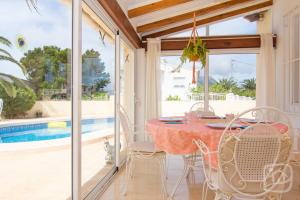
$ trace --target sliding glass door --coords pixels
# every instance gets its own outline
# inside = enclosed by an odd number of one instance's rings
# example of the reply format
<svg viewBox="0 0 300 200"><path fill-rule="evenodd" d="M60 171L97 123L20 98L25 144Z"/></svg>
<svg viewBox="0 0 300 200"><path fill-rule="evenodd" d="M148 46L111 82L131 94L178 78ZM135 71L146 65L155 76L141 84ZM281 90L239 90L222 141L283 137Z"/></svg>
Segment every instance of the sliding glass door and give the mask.
<svg viewBox="0 0 300 200"><path fill-rule="evenodd" d="M120 99L120 103L128 111L133 124L134 114L134 81L134 52L117 34L117 29L106 16L97 1L91 0L82 1L82 14L75 8L79 1L73 0L18 1L2 0L0 4L0 117L0 199L28 199L33 200L71 199L72 187L75 200L81 188L81 199L93 195L112 175L116 170L116 161L121 150L121 160L125 158L125 144L121 141L123 137L119 137L117 114L118 113L117 100ZM81 91L80 97L76 97L77 91ZM82 51L75 55L78 49ZM78 64L79 59L83 61Z"/></svg>
<svg viewBox="0 0 300 200"><path fill-rule="evenodd" d="M116 135L116 83L115 79L116 67L116 32L107 25L107 21L100 17L99 9L88 6L88 4L83 3L82 8L82 75L81 122L81 129L82 133L81 142L81 151L82 169L81 173L82 187L82 197L89 195L95 188L103 183L116 169L115 161L116 157L115 145Z"/></svg>

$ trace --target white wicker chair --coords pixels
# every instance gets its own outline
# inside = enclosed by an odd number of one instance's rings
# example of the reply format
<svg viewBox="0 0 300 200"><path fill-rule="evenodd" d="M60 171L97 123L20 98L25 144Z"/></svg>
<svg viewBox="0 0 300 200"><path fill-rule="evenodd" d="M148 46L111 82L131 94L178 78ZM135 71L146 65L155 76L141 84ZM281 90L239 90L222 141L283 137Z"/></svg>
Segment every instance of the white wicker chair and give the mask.
<svg viewBox="0 0 300 200"><path fill-rule="evenodd" d="M166 156L165 152L159 150L155 148L154 143L150 142L137 142L133 140L134 131L131 124L128 116L124 108L120 106L120 121L123 131L126 144L127 157L126 162L126 174L125 193L126 195L127 189L128 179L133 177L133 171L134 161L137 159L152 160L157 162L159 166L161 175L162 193L164 198L168 197L167 196L166 181Z"/></svg>
<svg viewBox="0 0 300 200"><path fill-rule="evenodd" d="M190 112L196 112L198 114L207 113L213 115L215 114L214 109L210 106L209 105L208 110L205 110L204 102L200 101L201 102L197 102L192 105L190 109Z"/></svg>
<svg viewBox="0 0 300 200"><path fill-rule="evenodd" d="M211 152L203 141L194 141L205 159L203 159L204 171L206 179L203 188L202 199L205 200L208 188L216 192L216 200L236 198L237 199L281 199L282 193L289 191L292 185L292 169L289 164L289 160L292 144L291 135L293 130L288 116L275 108L265 107L258 107L244 112L239 115L229 123L222 135L217 152ZM213 168L212 163L212 158L213 154L217 154L218 161L218 165L217 169ZM235 122L245 124L245 128L241 129L233 129L232 126ZM250 113L256 120L250 122L242 117L249 116Z"/></svg>

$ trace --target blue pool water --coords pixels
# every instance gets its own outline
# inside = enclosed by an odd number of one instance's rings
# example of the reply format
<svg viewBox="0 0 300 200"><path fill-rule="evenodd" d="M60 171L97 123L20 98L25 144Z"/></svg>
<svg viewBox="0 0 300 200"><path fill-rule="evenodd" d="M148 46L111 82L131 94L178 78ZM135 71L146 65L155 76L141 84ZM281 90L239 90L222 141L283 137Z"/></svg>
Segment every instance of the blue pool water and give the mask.
<svg viewBox="0 0 300 200"><path fill-rule="evenodd" d="M59 128L60 127L53 128L47 123L42 123L26 125L21 125L5 127L0 127L0 143L6 143L27 142L36 141L49 140L63 138L70 137L71 133L71 121L65 121L66 125L67 126ZM86 119L82 120L82 134L85 134L94 132L98 134L102 134L107 133L107 129L112 129L114 126L114 118L101 118L99 119Z"/></svg>

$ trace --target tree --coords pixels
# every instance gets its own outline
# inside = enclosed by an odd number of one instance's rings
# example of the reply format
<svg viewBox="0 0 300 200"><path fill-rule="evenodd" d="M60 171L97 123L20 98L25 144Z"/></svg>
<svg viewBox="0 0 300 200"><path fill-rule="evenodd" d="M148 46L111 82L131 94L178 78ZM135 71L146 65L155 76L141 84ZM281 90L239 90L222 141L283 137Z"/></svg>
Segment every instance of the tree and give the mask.
<svg viewBox="0 0 300 200"><path fill-rule="evenodd" d="M204 85L198 85L197 87L193 88L191 88L191 92L194 93L203 93L204 91Z"/></svg>
<svg viewBox="0 0 300 200"><path fill-rule="evenodd" d="M55 46L45 46L41 48L36 48L25 53L23 58L19 61L24 65L27 71L28 75L28 79L33 86L36 93L39 99L41 98L41 93L43 89L62 89L67 87L68 83L68 79L70 71L70 63L68 62L70 57L70 49L61 49Z"/></svg>
<svg viewBox="0 0 300 200"><path fill-rule="evenodd" d="M96 51L93 49L89 50L85 50L87 51L83 54L82 75L82 81L84 86L96 91L96 92L103 91L104 88L111 82L109 73L105 72L105 65L102 61L100 57L100 53Z"/></svg>
<svg viewBox="0 0 300 200"><path fill-rule="evenodd" d="M214 84L210 87L210 91L214 92L223 93L231 91L235 89L236 87L237 89L237 85L236 80L235 82L233 78L225 78L221 79Z"/></svg>
<svg viewBox="0 0 300 200"><path fill-rule="evenodd" d="M4 92L6 92L8 96L13 97L17 96L16 95L16 90L15 86L22 87L27 87L27 86L22 80L17 78L13 76L2 73L0 73L0 85L4 90ZM12 56L9 52L2 48L0 48L0 61L7 61L15 64L19 66L25 75L26 74L26 70L24 66L21 64L15 59ZM0 37L0 45L3 45L7 47L11 47L11 42L7 39L1 36Z"/></svg>
<svg viewBox="0 0 300 200"><path fill-rule="evenodd" d="M242 83L242 88L245 90L256 90L256 79L254 78L250 79L245 79Z"/></svg>
<svg viewBox="0 0 300 200"><path fill-rule="evenodd" d="M28 7L31 11L34 10L38 13L37 0L25 0L27 4Z"/></svg>
<svg viewBox="0 0 300 200"><path fill-rule="evenodd" d="M241 88L240 87L238 91L236 91L236 95L237 94L241 96L245 96L254 98L256 95L256 79L254 78L251 79L244 79L246 80L242 81Z"/></svg>
<svg viewBox="0 0 300 200"><path fill-rule="evenodd" d="M237 85L236 80L235 82L233 78L226 79L228 78L222 78L224 79L220 79L217 83L218 84L227 91L228 91L236 87L237 87Z"/></svg>

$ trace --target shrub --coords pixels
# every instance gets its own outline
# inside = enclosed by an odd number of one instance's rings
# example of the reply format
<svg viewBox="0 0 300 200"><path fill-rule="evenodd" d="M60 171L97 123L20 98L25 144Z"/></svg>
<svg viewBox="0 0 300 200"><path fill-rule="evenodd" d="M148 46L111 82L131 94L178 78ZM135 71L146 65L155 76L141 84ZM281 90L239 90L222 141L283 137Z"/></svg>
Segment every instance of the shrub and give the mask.
<svg viewBox="0 0 300 200"><path fill-rule="evenodd" d="M173 96L169 95L166 100L169 101L180 101L181 100L179 96L177 95Z"/></svg>
<svg viewBox="0 0 300 200"><path fill-rule="evenodd" d="M104 101L108 101L110 98L109 94L105 92L97 92L90 95L84 94L82 96L82 100L89 100Z"/></svg>
<svg viewBox="0 0 300 200"><path fill-rule="evenodd" d="M3 108L2 114L3 114L5 118L14 118L20 116L25 116L27 111L31 109L35 103L37 98L35 94L32 89L28 88L16 88L16 96L15 98L11 97L8 96L2 87L0 87L0 98L2 98L4 103Z"/></svg>
<svg viewBox="0 0 300 200"><path fill-rule="evenodd" d="M109 100L109 95L105 92L98 92L94 94L93 95L93 99L98 100Z"/></svg>

